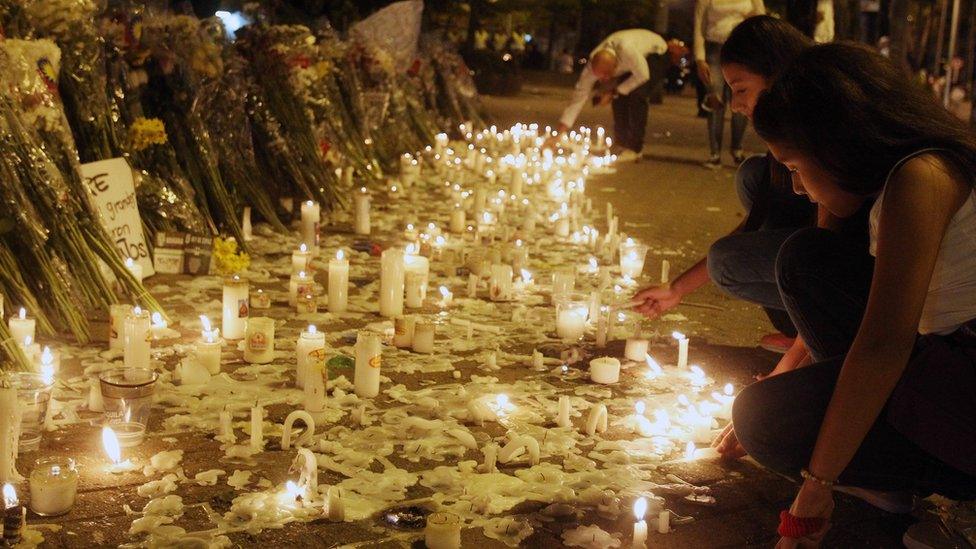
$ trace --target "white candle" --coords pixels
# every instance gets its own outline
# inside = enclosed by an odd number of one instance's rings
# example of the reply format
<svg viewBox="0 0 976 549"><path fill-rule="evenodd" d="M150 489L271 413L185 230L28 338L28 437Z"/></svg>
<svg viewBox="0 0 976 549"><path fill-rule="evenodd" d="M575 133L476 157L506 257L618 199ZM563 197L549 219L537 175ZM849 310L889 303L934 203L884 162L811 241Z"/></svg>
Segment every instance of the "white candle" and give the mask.
<svg viewBox="0 0 976 549"><path fill-rule="evenodd" d="M220 371L221 350L222 342L219 337L219 331L212 328L209 318L203 315L200 316L203 329L202 328L201 337L196 343L194 347L194 355L197 362L207 369L211 375L217 375Z"/></svg>
<svg viewBox="0 0 976 549"><path fill-rule="evenodd" d="M14 341L19 343L24 341L29 336L32 340L35 338L36 324L36 319L27 317L26 309L21 307L18 312L18 316L12 316L8 321L8 326L11 336Z"/></svg>
<svg viewBox="0 0 976 549"><path fill-rule="evenodd" d="M410 315L394 318L394 327L393 344L395 347L403 349L412 348L415 332L416 318Z"/></svg>
<svg viewBox="0 0 976 549"><path fill-rule="evenodd" d="M571 404L568 396L560 396L558 403L558 413L556 421L557 426L562 427L572 427L572 424L570 416L571 412Z"/></svg>
<svg viewBox="0 0 976 549"><path fill-rule="evenodd" d="M136 305L126 318L124 328L124 364L126 368L150 368L151 343L152 339L151 334L150 314Z"/></svg>
<svg viewBox="0 0 976 549"><path fill-rule="evenodd" d="M345 257L344 251L340 249L336 252L336 257L329 262L328 290L328 301L329 311L333 313L338 313L345 312L348 306L349 262Z"/></svg>
<svg viewBox="0 0 976 549"><path fill-rule="evenodd" d="M141 265L133 260L133 258L129 257L125 259L125 266L130 272L133 278L135 278L140 284L143 280L143 269Z"/></svg>
<svg viewBox="0 0 976 549"><path fill-rule="evenodd" d="M429 354L433 353L435 336L435 323L427 321L416 322L412 345L414 352L425 354Z"/></svg>
<svg viewBox="0 0 976 549"><path fill-rule="evenodd" d="M539 464L540 458L540 447L538 441L533 437L529 435L521 435L514 438L499 451L498 460L503 463L509 462L524 451L528 452L530 465L534 466Z"/></svg>
<svg viewBox="0 0 976 549"><path fill-rule="evenodd" d="M19 438L21 427L22 409L17 397L17 390L13 387L4 382L0 386L0 483L17 482L22 479L16 469L16 460L19 448Z"/></svg>
<svg viewBox="0 0 976 549"><path fill-rule="evenodd" d="M647 507L647 503L646 498L642 497L637 499L634 505L635 524L633 531L632 548L645 548L648 532L647 524L644 518Z"/></svg>
<svg viewBox="0 0 976 549"><path fill-rule="evenodd" d="M362 398L372 398L378 395L380 380L380 373L382 362L382 345L378 335L359 332L355 348L355 361L354 384L355 393Z"/></svg>
<svg viewBox="0 0 976 549"><path fill-rule="evenodd" d="M544 357L543 353L539 352L540 351L534 349L532 355L532 367L537 370L540 370L544 368Z"/></svg>
<svg viewBox="0 0 976 549"><path fill-rule="evenodd" d="M48 384L53 383L55 374L59 371L60 367L61 356L59 351L50 349L49 347L45 346L39 356L37 361L38 371L41 375L43 380Z"/></svg>
<svg viewBox="0 0 976 549"><path fill-rule="evenodd" d="M310 248L305 242L302 242L298 249L294 250L291 257L292 269L293 274L303 271L310 271L310 266L312 255Z"/></svg>
<svg viewBox="0 0 976 549"><path fill-rule="evenodd" d="M249 283L237 275L224 281L222 299L222 332L225 338L233 340L243 338L245 334L245 329L249 315Z"/></svg>
<svg viewBox="0 0 976 549"><path fill-rule="evenodd" d="M449 142L447 133L439 133L435 135L434 150L435 154L443 154L445 149L448 145Z"/></svg>
<svg viewBox="0 0 976 549"><path fill-rule="evenodd" d="M570 232L570 221L568 216L560 216L555 220L554 230L555 236L563 238L568 237Z"/></svg>
<svg viewBox="0 0 976 549"><path fill-rule="evenodd" d="M619 377L621 364L618 359L611 357L601 357L593 359L589 362L590 374L591 380L596 383L605 384L613 384L619 382Z"/></svg>
<svg viewBox="0 0 976 549"><path fill-rule="evenodd" d="M462 208L460 204L455 204L455 206L451 213L449 228L452 233L461 234L465 232L466 228L466 211Z"/></svg>
<svg viewBox="0 0 976 549"><path fill-rule="evenodd" d="M658 533L665 534L670 532L670 511L666 510L662 510L658 516Z"/></svg>
<svg viewBox="0 0 976 549"><path fill-rule="evenodd" d="M460 517L452 513L442 512L435 512L428 516L424 533L426 547L430 549L457 549L461 547L461 527L462 523Z"/></svg>
<svg viewBox="0 0 976 549"><path fill-rule="evenodd" d="M662 285L666 285L670 283L670 263L667 259L663 259L661 266L661 277L660 282Z"/></svg>
<svg viewBox="0 0 976 549"><path fill-rule="evenodd" d="M453 294L447 287L442 285L439 289L439 291L442 297L440 303L440 307L448 307L452 304L453 300Z"/></svg>
<svg viewBox="0 0 976 549"><path fill-rule="evenodd" d="M354 233L360 235L369 235L371 231L370 214L370 204L371 198L365 187L362 187L359 193L355 193L354 198L354 210L355 214Z"/></svg>
<svg viewBox="0 0 976 549"><path fill-rule="evenodd" d="M345 520L344 503L341 497L340 487L336 486L330 486L327 493L327 500L328 504L326 509L326 513L329 520L337 522Z"/></svg>
<svg viewBox="0 0 976 549"><path fill-rule="evenodd" d="M245 241L249 241L253 240L252 223L251 218L251 214L252 208L248 206L244 206L242 214L242 235Z"/></svg>
<svg viewBox="0 0 976 549"><path fill-rule="evenodd" d="M689 340L685 335L679 332L675 331L672 335L675 340L676 338L678 345L678 360L677 365L678 369L686 369L688 364Z"/></svg>
<svg viewBox="0 0 976 549"><path fill-rule="evenodd" d="M380 314L385 317L392 318L402 315L404 303L404 292L405 276L404 251L399 249L387 249L381 253L380 300Z"/></svg>
<svg viewBox="0 0 976 549"><path fill-rule="evenodd" d="M311 367L315 363L325 361L325 351L326 345L325 334L317 330L316 325L309 325L307 330L301 332L296 345L296 385L300 388L305 387L305 382Z"/></svg>
<svg viewBox="0 0 976 549"><path fill-rule="evenodd" d="M607 430L608 422L608 415L607 408L604 404L594 403L591 407L588 414L586 425L586 431L587 435L591 436L598 432L604 432Z"/></svg>
<svg viewBox="0 0 976 549"><path fill-rule="evenodd" d="M231 412L225 407L219 414L220 436L221 440L229 444L236 442L236 436L234 432L232 421L233 418Z"/></svg>
<svg viewBox="0 0 976 549"><path fill-rule="evenodd" d="M304 271L300 271L296 274L291 275L289 282L289 304L292 308L297 306L299 296L305 296L310 294L314 294L314 279L309 274Z"/></svg>
<svg viewBox="0 0 976 549"><path fill-rule="evenodd" d="M477 297L477 291L479 280L479 278L476 274L472 273L468 276L467 293L468 297L473 298Z"/></svg>
<svg viewBox="0 0 976 549"><path fill-rule="evenodd" d="M597 319L595 338L595 344L597 348L605 348L607 343L608 335L608 320L607 315L600 314Z"/></svg>
<svg viewBox="0 0 976 549"><path fill-rule="evenodd" d="M619 245L619 259L622 276L636 279L641 275L644 265L646 254L648 249L647 246L636 243L633 239L628 238L626 242Z"/></svg>
<svg viewBox="0 0 976 549"><path fill-rule="evenodd" d="M491 266L491 273L489 285L489 296L491 300L500 302L509 301L513 298L513 266L501 264L496 264Z"/></svg>
<svg viewBox="0 0 976 549"><path fill-rule="evenodd" d="M264 407L257 403L251 409L251 421L250 444L250 449L254 452L258 452L262 451L264 447L263 432L263 425Z"/></svg>
<svg viewBox="0 0 976 549"><path fill-rule="evenodd" d="M497 444L493 443L490 443L485 446L483 451L484 457L483 472L488 473L496 472L497 455L499 448Z"/></svg>
<svg viewBox="0 0 976 549"><path fill-rule="evenodd" d="M552 297L554 301L561 296L571 293L574 289L576 276L575 269L569 268L562 268L553 273Z"/></svg>
<svg viewBox="0 0 976 549"><path fill-rule="evenodd" d="M324 352L318 355L320 358L312 360L308 365L307 374L304 387L304 408L313 418L324 420L323 414L326 406L326 388L328 379L328 372L326 366Z"/></svg>
<svg viewBox="0 0 976 549"><path fill-rule="evenodd" d="M266 294L263 290L259 288L253 297L249 299L250 303L250 307L256 309L267 309L271 307L271 300L270 295Z"/></svg>
<svg viewBox="0 0 976 549"><path fill-rule="evenodd" d="M426 296L429 279L430 266L427 258L416 254L417 248L415 245L408 245L404 258L404 262L406 305L409 308L418 308L422 307Z"/></svg>
<svg viewBox="0 0 976 549"><path fill-rule="evenodd" d="M646 339L633 337L626 340L625 351L625 358L634 361L643 362L648 353L649 341Z"/></svg>
<svg viewBox="0 0 976 549"><path fill-rule="evenodd" d="M568 299L557 302L556 334L562 339L568 341L576 341L583 337L585 332L588 309L586 302L569 300Z"/></svg>
<svg viewBox="0 0 976 549"><path fill-rule="evenodd" d="M318 246L319 232L319 225L321 218L321 208L319 203L309 200L302 203L301 208L301 237L302 241L310 250Z"/></svg>
<svg viewBox="0 0 976 549"><path fill-rule="evenodd" d="M110 308L109 345L109 349L122 349L124 346L124 323L126 317L132 309L132 305L122 304L113 304Z"/></svg>
<svg viewBox="0 0 976 549"><path fill-rule="evenodd" d="M303 295L299 295L296 306L296 312L299 314L308 314L317 312L318 302L317 296L311 293Z"/></svg>
<svg viewBox="0 0 976 549"><path fill-rule="evenodd" d="M74 460L67 458L47 457L39 459L29 478L30 494L30 507L33 512L42 516L55 516L67 513L75 502L78 480L78 474Z"/></svg>
<svg viewBox="0 0 976 549"><path fill-rule="evenodd" d="M270 363L274 357L275 322L274 319L266 317L257 317L249 319L246 331L243 357L246 362L254 364L265 364Z"/></svg>

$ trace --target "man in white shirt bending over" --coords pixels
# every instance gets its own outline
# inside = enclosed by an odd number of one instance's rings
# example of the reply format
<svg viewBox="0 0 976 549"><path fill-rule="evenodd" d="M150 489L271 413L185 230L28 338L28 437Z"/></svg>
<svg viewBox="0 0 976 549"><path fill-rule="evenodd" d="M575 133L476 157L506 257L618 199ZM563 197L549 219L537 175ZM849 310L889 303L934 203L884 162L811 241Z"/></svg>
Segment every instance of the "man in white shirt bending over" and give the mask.
<svg viewBox="0 0 976 549"><path fill-rule="evenodd" d="M626 29L611 34L592 51L588 63L578 79L571 103L562 113L557 131L561 134L572 127L587 100L592 100L595 106L611 104L614 121L614 139L618 161L633 161L638 159L643 145L648 114L648 100L651 90L651 65L661 67L667 48L665 40L657 34L645 29Z"/></svg>

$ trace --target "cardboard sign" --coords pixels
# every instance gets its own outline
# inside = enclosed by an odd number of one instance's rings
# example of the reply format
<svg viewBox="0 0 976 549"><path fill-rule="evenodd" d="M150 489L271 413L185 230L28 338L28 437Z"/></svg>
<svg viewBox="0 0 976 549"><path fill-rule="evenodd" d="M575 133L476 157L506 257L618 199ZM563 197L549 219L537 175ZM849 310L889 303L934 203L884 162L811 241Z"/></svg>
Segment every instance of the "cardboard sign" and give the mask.
<svg viewBox="0 0 976 549"><path fill-rule="evenodd" d="M125 158L114 158L80 165L80 173L99 212L102 224L124 258L131 258L142 266L144 278L155 273L145 240L138 208L132 171Z"/></svg>

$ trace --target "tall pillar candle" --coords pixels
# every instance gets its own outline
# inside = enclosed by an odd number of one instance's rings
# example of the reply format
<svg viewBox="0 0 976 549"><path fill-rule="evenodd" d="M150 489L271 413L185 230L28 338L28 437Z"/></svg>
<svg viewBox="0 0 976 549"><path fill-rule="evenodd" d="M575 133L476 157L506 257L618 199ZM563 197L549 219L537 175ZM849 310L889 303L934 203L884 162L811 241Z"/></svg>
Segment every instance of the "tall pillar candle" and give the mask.
<svg viewBox="0 0 976 549"><path fill-rule="evenodd" d="M365 187L362 187L359 192L354 194L354 215L355 213L354 230L355 234L362 235L369 235L371 231L370 212L370 204L371 198Z"/></svg>
<svg viewBox="0 0 976 549"><path fill-rule="evenodd" d="M405 288L406 307L410 308L419 308L423 306L426 295L429 278L429 260L425 257L418 255L409 254L404 256Z"/></svg>
<svg viewBox="0 0 976 549"><path fill-rule="evenodd" d="M222 333L225 338L233 340L243 338L245 334L245 329L249 315L249 283L237 275L224 281L222 301Z"/></svg>
<svg viewBox="0 0 976 549"><path fill-rule="evenodd" d="M378 395L382 360L382 345L378 335L362 332L358 336L355 348L355 361L354 384L355 393L362 398L372 398Z"/></svg>
<svg viewBox="0 0 976 549"><path fill-rule="evenodd" d="M295 274L301 271L309 272L310 270L312 254L310 246L303 242L302 242L298 249L294 250L291 257L292 267L292 274Z"/></svg>
<svg viewBox="0 0 976 549"><path fill-rule="evenodd" d="M127 315L124 326L124 364L126 368L150 368L151 340L151 322L149 312L137 306Z"/></svg>
<svg viewBox="0 0 976 549"><path fill-rule="evenodd" d="M317 355L317 359L309 362L304 388L304 409L317 421L324 419L322 415L325 410L327 379L328 375L324 358L324 353Z"/></svg>
<svg viewBox="0 0 976 549"><path fill-rule="evenodd" d="M348 305L349 262L344 256L344 250L338 250L335 258L330 260L329 265L328 288L328 307L330 312L335 313L346 312Z"/></svg>
<svg viewBox="0 0 976 549"><path fill-rule="evenodd" d="M275 322L274 319L265 317L257 317L249 320L247 325L243 357L246 362L253 364L265 364L270 363L274 357Z"/></svg>
<svg viewBox="0 0 976 549"><path fill-rule="evenodd" d="M36 319L27 317L26 309L21 307L16 316L12 316L8 321L8 327L12 338L17 344L22 344L28 336L33 340L35 339L36 325Z"/></svg>
<svg viewBox="0 0 976 549"><path fill-rule="evenodd" d="M16 469L16 459L18 454L22 415L23 411L17 397L17 389L3 381L0 385L0 483L15 482L19 481L20 477Z"/></svg>
<svg viewBox="0 0 976 549"><path fill-rule="evenodd" d="M309 249L313 249L318 246L319 232L319 225L321 217L321 208L319 203L309 200L302 203L301 208L301 237L302 241Z"/></svg>
<svg viewBox="0 0 976 549"><path fill-rule="evenodd" d="M309 325L307 330L301 332L296 345L296 385L300 388L304 388L311 366L319 362L324 363L325 355L326 342L324 333L317 330L316 325Z"/></svg>
<svg viewBox="0 0 976 549"><path fill-rule="evenodd" d="M206 368L211 375L217 375L220 371L221 350L222 342L219 337L219 331L212 328L209 319L205 316L201 315L201 320L203 328L200 339L196 343L194 347L194 355L198 363L202 366Z"/></svg>
<svg viewBox="0 0 976 549"><path fill-rule="evenodd" d="M124 346L124 329L125 319L133 307L127 304L113 304L110 307L109 344L109 349L122 349Z"/></svg>
<svg viewBox="0 0 976 549"><path fill-rule="evenodd" d="M392 318L402 315L404 303L404 293L405 275L404 254L403 250L395 249L389 249L382 252L381 259L380 294L380 314L385 317Z"/></svg>

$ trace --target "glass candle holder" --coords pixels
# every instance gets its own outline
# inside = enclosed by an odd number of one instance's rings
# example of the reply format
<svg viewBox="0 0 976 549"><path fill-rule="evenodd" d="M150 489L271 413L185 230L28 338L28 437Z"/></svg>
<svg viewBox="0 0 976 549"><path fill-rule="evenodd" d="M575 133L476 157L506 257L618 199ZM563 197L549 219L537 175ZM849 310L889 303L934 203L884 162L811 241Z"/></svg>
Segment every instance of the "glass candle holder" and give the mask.
<svg viewBox="0 0 976 549"><path fill-rule="evenodd" d="M630 239L621 243L619 247L619 257L621 272L622 276L636 280L641 274L644 267L645 259L648 250L648 246L637 243Z"/></svg>
<svg viewBox="0 0 976 549"><path fill-rule="evenodd" d="M579 341L583 336L585 332L589 309L589 305L586 299L572 294L564 296L556 301L556 332L559 337L566 341Z"/></svg>
<svg viewBox="0 0 976 549"><path fill-rule="evenodd" d="M36 514L42 516L56 516L66 514L75 503L79 475L74 460L68 457L52 456L38 459L29 477L30 493L30 509Z"/></svg>
<svg viewBox="0 0 976 549"><path fill-rule="evenodd" d="M18 400L22 409L21 430L18 449L19 453L29 452L38 450L41 439L42 428L46 415L51 396L52 384L41 374L25 372L15 372L8 375L8 379L17 392Z"/></svg>
<svg viewBox="0 0 976 549"><path fill-rule="evenodd" d="M115 368L101 373L99 379L105 410L105 424L111 426L118 438L120 447L129 447L136 446L142 442L149 421L155 386L158 376L155 371L143 368Z"/></svg>

